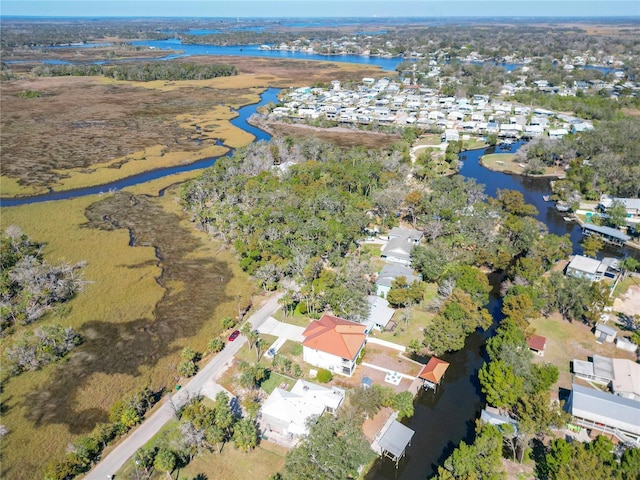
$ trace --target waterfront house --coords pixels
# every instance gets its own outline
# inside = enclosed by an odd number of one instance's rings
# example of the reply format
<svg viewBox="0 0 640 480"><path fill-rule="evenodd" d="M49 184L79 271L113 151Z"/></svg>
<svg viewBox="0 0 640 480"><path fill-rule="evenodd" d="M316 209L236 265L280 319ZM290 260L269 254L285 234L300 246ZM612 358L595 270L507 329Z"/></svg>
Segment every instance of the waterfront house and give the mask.
<svg viewBox="0 0 640 480"><path fill-rule="evenodd" d="M318 320L312 321L302 334L306 338L303 342L303 360L311 365L329 370L334 373L351 377L356 367L356 361L366 343L366 325L350 321L326 314Z"/></svg>
<svg viewBox="0 0 640 480"><path fill-rule="evenodd" d="M614 202L618 202L623 204L626 210L627 216L629 218L636 218L640 219L640 198L628 198L614 197L602 196L598 204L598 208L604 212L605 212L611 207Z"/></svg>
<svg viewBox="0 0 640 480"><path fill-rule="evenodd" d="M566 275L580 278L585 278L591 281L599 281L603 279L608 270L608 264L609 263L592 258L580 255L575 255L571 260L567 266L565 272Z"/></svg>
<svg viewBox="0 0 640 480"><path fill-rule="evenodd" d="M573 384L571 393L565 407L572 417L571 424L586 428L595 432L612 435L622 442L640 446L640 401L633 400L592 388Z"/></svg>

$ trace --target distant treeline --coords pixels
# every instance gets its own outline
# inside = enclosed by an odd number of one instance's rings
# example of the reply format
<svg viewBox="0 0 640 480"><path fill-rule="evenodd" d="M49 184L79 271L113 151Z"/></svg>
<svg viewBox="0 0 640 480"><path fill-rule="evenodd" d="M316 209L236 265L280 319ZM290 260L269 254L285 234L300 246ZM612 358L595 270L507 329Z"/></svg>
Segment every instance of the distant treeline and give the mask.
<svg viewBox="0 0 640 480"><path fill-rule="evenodd" d="M197 65L185 63L151 62L142 64L102 65L91 64L83 65L45 65L34 68L32 72L35 76L43 77L64 76L103 76L113 78L117 80L142 81L165 80L204 80L219 77L237 75L237 70L235 66L223 64Z"/></svg>

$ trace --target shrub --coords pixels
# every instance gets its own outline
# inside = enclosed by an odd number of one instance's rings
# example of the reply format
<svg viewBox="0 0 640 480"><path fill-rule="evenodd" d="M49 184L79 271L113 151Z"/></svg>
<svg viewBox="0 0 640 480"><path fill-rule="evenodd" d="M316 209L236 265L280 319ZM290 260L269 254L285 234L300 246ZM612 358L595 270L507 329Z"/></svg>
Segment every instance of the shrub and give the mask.
<svg viewBox="0 0 640 480"><path fill-rule="evenodd" d="M217 353L223 350L225 346L224 341L220 338L213 338L213 339L209 341L208 346L209 351L213 353Z"/></svg>
<svg viewBox="0 0 640 480"><path fill-rule="evenodd" d="M323 369L319 369L316 376L316 380L320 382L321 383L327 383L332 380L333 376L331 372L329 370Z"/></svg>
<svg viewBox="0 0 640 480"><path fill-rule="evenodd" d="M189 361L185 360L179 365L178 370L179 374L183 376L188 378L194 376L197 370L197 367L193 361Z"/></svg>
<svg viewBox="0 0 640 480"><path fill-rule="evenodd" d="M232 328L236 325L236 322L234 318L230 317L225 317L221 319L221 325L224 331Z"/></svg>
<svg viewBox="0 0 640 480"><path fill-rule="evenodd" d="M189 347L184 347L181 353L181 356L183 360L187 361L194 362L198 360L199 354L191 348Z"/></svg>

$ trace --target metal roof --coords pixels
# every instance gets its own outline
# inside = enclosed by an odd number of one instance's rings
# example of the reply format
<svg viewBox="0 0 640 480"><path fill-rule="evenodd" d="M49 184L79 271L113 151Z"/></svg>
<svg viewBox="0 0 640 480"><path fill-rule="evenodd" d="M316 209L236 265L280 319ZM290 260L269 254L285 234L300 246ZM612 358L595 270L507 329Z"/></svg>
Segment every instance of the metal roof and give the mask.
<svg viewBox="0 0 640 480"><path fill-rule="evenodd" d="M631 237L614 228L604 226L600 226L589 224L583 224L583 228L589 230L594 231L598 233L616 238L622 241L628 241Z"/></svg>
<svg viewBox="0 0 640 480"><path fill-rule="evenodd" d="M592 362L582 360L574 359L573 362L573 374L591 377L595 376L594 375L594 370L593 366L594 366Z"/></svg>
<svg viewBox="0 0 640 480"><path fill-rule="evenodd" d="M617 330L612 327L599 323L597 323L595 328L596 330L606 334L607 335L611 336L615 336L617 334Z"/></svg>
<svg viewBox="0 0 640 480"><path fill-rule="evenodd" d="M380 439L379 444L383 451L387 451L395 457L400 457L410 442L415 432L411 429L400 423L394 420L387 430Z"/></svg>
<svg viewBox="0 0 640 480"><path fill-rule="evenodd" d="M614 378L613 362L611 358L593 354L593 368L595 376L610 380Z"/></svg>
<svg viewBox="0 0 640 480"><path fill-rule="evenodd" d="M571 399L569 403L570 409L570 413L574 416L602 424L638 435L640 435L640 402L622 397L595 389L573 384L572 389Z"/></svg>

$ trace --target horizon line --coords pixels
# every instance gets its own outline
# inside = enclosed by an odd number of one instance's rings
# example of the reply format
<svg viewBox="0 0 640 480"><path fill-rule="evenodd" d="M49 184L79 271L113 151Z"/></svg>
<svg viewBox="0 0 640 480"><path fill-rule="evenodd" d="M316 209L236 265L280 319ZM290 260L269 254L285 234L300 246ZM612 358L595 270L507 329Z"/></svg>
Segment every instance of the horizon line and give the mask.
<svg viewBox="0 0 640 480"><path fill-rule="evenodd" d="M529 19L540 18L586 19L609 18L617 18L625 20L636 19L640 19L640 14L628 15L617 14L613 15L604 14L580 15L540 14L534 15L521 14L519 15L501 15L497 14L477 15L448 15L426 16L399 15L395 16L370 15L366 16L352 15L320 16L313 15L309 16L265 15L249 16L227 15L214 16L176 15L104 15L100 14L90 15L44 15L22 14L0 14L0 18L92 18L172 18L195 19L265 19L332 19L336 18L349 19L434 19L453 18L457 19L496 18L525 18Z"/></svg>

